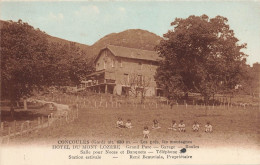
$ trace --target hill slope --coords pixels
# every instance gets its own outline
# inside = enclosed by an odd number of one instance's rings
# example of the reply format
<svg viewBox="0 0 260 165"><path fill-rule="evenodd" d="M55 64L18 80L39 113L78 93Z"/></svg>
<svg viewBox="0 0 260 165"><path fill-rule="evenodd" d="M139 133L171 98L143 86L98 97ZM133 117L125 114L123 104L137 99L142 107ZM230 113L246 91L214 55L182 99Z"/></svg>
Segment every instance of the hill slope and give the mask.
<svg viewBox="0 0 260 165"><path fill-rule="evenodd" d="M159 43L162 38L153 33L150 32L145 30L137 29L132 29L117 33L112 33L102 38L90 47L94 56L97 55L100 49L105 47L107 44L119 46L123 46L125 47L142 49L147 50L154 50L155 46Z"/></svg>
<svg viewBox="0 0 260 165"><path fill-rule="evenodd" d="M74 44L80 48L80 49L84 51L88 54L87 52L89 51L90 47L89 45L79 43L70 41L56 37L46 34L47 38L48 41L51 42L55 42L63 44L76 43Z"/></svg>
<svg viewBox="0 0 260 165"><path fill-rule="evenodd" d="M95 57L99 53L100 49L104 48L107 45L123 46L125 47L142 49L147 50L154 50L155 46L159 43L162 38L153 33L150 32L145 30L137 29L132 29L117 33L112 33L102 38L92 45L90 46L84 44L76 43L75 44L80 48L85 51L89 59L90 58ZM59 42L64 44L70 42L72 42L66 40L55 37L48 35L48 40L52 42Z"/></svg>
<svg viewBox="0 0 260 165"><path fill-rule="evenodd" d="M137 29L131 29L122 32L116 33L112 33L102 38L92 45L91 46L84 44L73 42L74 43L82 50L86 53L86 58L92 58L96 56L99 53L100 49L104 48L107 44L118 46L122 46L132 48L142 49L147 50L154 50L155 46L159 43L162 38L159 36L155 34L145 30ZM45 33L46 36L49 42L55 42L63 44L68 44L72 42L67 40L52 36ZM10 21L4 21L0 20L0 29L1 31L1 26L3 23L7 23Z"/></svg>

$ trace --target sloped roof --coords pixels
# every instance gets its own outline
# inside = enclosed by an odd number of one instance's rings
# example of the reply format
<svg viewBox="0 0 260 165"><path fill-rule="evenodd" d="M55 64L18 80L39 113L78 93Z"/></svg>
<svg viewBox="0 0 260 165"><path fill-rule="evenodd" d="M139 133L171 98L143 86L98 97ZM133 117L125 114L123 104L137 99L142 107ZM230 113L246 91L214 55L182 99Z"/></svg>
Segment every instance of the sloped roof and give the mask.
<svg viewBox="0 0 260 165"><path fill-rule="evenodd" d="M161 60L161 56L160 58L156 51L152 51L139 49L123 47L121 46L107 45L107 47L101 50L95 61L99 58L100 53L105 49L109 49L112 53L114 55L118 57L128 58L135 59L145 60L152 61L156 61Z"/></svg>

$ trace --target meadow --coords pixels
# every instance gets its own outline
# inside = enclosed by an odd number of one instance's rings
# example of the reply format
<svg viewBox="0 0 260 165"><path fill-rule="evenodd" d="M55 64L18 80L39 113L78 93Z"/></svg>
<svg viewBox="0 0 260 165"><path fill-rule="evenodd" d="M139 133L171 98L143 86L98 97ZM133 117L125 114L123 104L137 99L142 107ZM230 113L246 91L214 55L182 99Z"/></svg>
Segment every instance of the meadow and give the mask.
<svg viewBox="0 0 260 165"><path fill-rule="evenodd" d="M83 101L81 101L87 98L82 99L75 103L79 105L79 117L72 122L63 124L61 126L60 122L55 123L51 126L37 131L31 132L23 136L19 136L11 140L11 144L34 144L41 145L52 143L57 143L57 139L79 139L114 140L119 140L138 141L143 139L143 135L142 133L144 126L148 126L150 133L150 138L147 140L184 140L191 141L195 145L211 147L226 146L239 146L244 147L259 148L260 141L259 136L259 111L258 107L254 107L232 106L228 107L223 105L219 106L189 105L175 105L171 108L169 105L163 104L148 104L146 107L141 104L132 105L128 104L104 103L95 103L93 99L91 105ZM180 120L183 120L186 126L186 132L181 132L169 130L172 120L176 120L178 124ZM123 128L122 129L116 128L116 122L119 116L121 117L125 123L127 119L131 119L133 128L129 129ZM213 126L213 133L204 133L205 125L208 120ZM194 121L197 121L201 127L199 132L192 132L192 125ZM75 104L71 99L67 100L63 97L55 101L67 104ZM154 130L152 128L154 118L158 120L161 128ZM39 114L41 110L38 110L36 114Z"/></svg>

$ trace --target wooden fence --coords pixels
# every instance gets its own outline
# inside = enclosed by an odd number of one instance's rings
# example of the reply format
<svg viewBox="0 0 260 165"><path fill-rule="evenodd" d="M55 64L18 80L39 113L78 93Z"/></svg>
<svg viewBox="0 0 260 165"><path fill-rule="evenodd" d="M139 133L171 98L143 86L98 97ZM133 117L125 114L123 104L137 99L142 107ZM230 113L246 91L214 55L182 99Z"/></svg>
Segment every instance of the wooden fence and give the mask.
<svg viewBox="0 0 260 165"><path fill-rule="evenodd" d="M62 113L50 113L47 117L45 116L38 117L37 120L28 120L20 122L14 120L11 125L10 123L6 126L5 122L1 122L0 131L0 144L6 143L7 144L11 141L9 140L16 138L16 137L26 135L34 131L40 131L41 129L50 127L55 124L55 126L61 126L72 122L79 117L78 105L76 109L74 109L68 110L61 114Z"/></svg>

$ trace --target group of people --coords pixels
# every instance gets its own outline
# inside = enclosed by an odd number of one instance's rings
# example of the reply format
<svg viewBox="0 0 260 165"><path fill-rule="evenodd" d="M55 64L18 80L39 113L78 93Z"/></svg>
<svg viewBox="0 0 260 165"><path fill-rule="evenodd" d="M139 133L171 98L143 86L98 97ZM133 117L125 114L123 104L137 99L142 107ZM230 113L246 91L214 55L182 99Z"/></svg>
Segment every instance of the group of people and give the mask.
<svg viewBox="0 0 260 165"><path fill-rule="evenodd" d="M172 120L172 122L171 127L167 128L170 129L174 131L180 130L178 131L180 132L186 132L185 124L184 124L183 120L180 120L180 124L179 122L178 126L175 120ZM196 121L195 120L192 126L192 130L195 132L198 132L200 128L200 126L198 122ZM209 133L213 131L213 128L211 124L209 123L211 122L207 122L205 126L205 132Z"/></svg>
<svg viewBox="0 0 260 165"><path fill-rule="evenodd" d="M168 129L170 130L182 132L186 132L186 127L183 121L184 120L180 120L180 122L178 125L177 122L174 120L173 119L171 125ZM117 122L116 123L116 127L119 128L131 128L133 127L130 119L128 119L124 126L124 124L123 119L119 117ZM211 133L213 130L213 126L209 123L211 122L207 122L205 126L205 132L207 133ZM192 128L193 132L198 132L200 128L200 126L198 122L196 121L193 122ZM161 128L159 124L158 120L154 119L153 122L152 129L159 129ZM144 138L149 138L149 134L150 132L147 126L145 126L143 132Z"/></svg>
<svg viewBox="0 0 260 165"><path fill-rule="evenodd" d="M125 125L124 124L123 120L121 119L123 118L118 118L118 121L116 123L116 127L119 128L132 128L133 127L131 123L131 121L132 120L128 119Z"/></svg>

